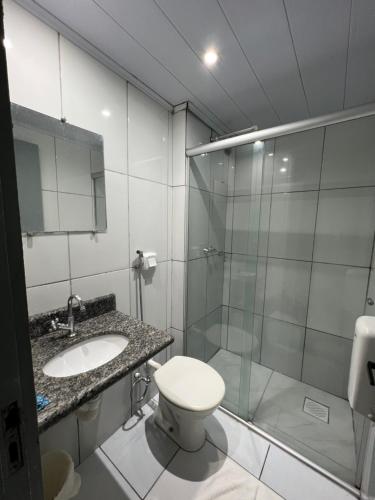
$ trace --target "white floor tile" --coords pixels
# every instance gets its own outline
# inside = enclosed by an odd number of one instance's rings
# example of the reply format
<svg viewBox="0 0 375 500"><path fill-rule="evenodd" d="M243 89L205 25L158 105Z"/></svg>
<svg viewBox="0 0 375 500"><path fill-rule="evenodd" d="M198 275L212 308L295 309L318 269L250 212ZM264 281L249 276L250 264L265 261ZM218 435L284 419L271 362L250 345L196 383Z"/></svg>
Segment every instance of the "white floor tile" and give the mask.
<svg viewBox="0 0 375 500"><path fill-rule="evenodd" d="M326 479L294 458L284 452L275 446L271 446L264 469L261 476L261 480L275 491L288 500L354 500L353 496L330 481Z"/></svg>
<svg viewBox="0 0 375 500"><path fill-rule="evenodd" d="M342 466L350 472L355 470L354 440L351 410L347 401L278 373L274 371L254 418L254 423L272 434L274 429L283 433L291 438L292 446L301 444L321 455L323 460L328 459ZM328 424L304 412L303 407L306 396L315 401L329 407L329 420ZM314 458L318 461L316 453ZM325 460L324 466L329 461Z"/></svg>
<svg viewBox="0 0 375 500"><path fill-rule="evenodd" d="M206 420L207 439L230 457L255 476L259 478L267 453L270 444L264 439L258 435L250 431L248 428L220 410L218 410Z"/></svg>
<svg viewBox="0 0 375 500"><path fill-rule="evenodd" d="M81 477L81 489L76 499L79 500L101 500L105 499L112 500L139 500L138 496L117 470L115 467L100 449L97 449L77 470Z"/></svg>
<svg viewBox="0 0 375 500"><path fill-rule="evenodd" d="M167 435L153 423L152 412L148 406L144 406L145 417L141 420L131 429L131 421L127 423L126 432L121 428L112 435L108 440L104 442L101 448L140 496L143 498L163 471L165 467L171 459L178 448L173 441L169 439Z"/></svg>
<svg viewBox="0 0 375 500"><path fill-rule="evenodd" d="M195 453L191 453L180 450L155 485L146 498L146 500L193 500L256 500L274 500L282 498L264 485L212 445L207 442L202 449Z"/></svg>

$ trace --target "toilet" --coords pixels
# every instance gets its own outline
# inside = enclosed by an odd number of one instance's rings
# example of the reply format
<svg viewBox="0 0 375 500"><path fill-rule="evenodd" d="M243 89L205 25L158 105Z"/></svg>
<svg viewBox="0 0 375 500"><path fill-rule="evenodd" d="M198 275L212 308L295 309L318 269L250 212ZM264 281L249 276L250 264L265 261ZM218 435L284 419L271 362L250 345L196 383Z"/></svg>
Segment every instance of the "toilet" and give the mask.
<svg viewBox="0 0 375 500"><path fill-rule="evenodd" d="M155 415L155 422L182 448L187 451L196 451L203 446L206 435L204 423L206 417L212 414L222 401L225 393L225 384L218 372L208 365L196 359L184 356L175 356L154 372L154 378L159 391L159 403Z"/></svg>

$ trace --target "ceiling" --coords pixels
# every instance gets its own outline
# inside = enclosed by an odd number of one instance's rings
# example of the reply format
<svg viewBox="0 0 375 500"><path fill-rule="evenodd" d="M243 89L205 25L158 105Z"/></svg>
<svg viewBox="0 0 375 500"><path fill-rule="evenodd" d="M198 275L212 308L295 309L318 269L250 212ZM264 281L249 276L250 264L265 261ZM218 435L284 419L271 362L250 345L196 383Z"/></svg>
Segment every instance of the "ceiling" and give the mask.
<svg viewBox="0 0 375 500"><path fill-rule="evenodd" d="M174 105L189 100L217 130L226 131L241 129L255 124L262 128L319 115L375 101L375 0L77 0L16 0L21 4L100 60L162 101ZM201 61L202 55L208 47L215 47L219 54L219 62L209 70Z"/></svg>

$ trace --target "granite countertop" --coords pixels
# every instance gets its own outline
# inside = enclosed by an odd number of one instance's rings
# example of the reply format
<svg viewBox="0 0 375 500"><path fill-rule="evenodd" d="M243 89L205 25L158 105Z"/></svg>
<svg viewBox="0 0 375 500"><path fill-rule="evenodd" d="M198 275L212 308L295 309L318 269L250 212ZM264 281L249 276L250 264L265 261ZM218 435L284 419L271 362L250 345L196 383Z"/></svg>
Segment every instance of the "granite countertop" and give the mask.
<svg viewBox="0 0 375 500"><path fill-rule="evenodd" d="M173 342L173 337L166 333L117 311L112 311L76 324L75 328L77 335L73 338L66 337L66 332L57 332L45 334L39 337L31 339L35 387L36 393L44 395L49 399L49 403L43 410L38 412L38 424L39 432L42 432L89 400L139 366L147 360ZM44 374L42 369L46 362L65 349L93 337L104 334L102 333L115 333L124 335L129 339L129 343L122 353L107 363L91 371L77 375L61 378L50 377Z"/></svg>

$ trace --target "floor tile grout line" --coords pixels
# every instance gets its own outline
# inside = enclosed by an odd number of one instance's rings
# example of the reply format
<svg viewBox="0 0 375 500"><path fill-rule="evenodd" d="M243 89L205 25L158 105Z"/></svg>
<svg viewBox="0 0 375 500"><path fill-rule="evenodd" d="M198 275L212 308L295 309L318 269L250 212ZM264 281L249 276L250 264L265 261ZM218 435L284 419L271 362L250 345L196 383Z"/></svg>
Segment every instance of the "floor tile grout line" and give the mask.
<svg viewBox="0 0 375 500"><path fill-rule="evenodd" d="M210 444L220 452L231 461L237 465L244 471L249 475L259 481L259 477L258 477L254 474L251 472L244 466L233 457L220 448L217 444L210 440L206 437L206 443ZM270 444L267 442L268 443L270 448ZM266 455L269 452L267 451ZM239 425L241 425L240 422ZM204 445L203 444L202 449ZM264 438L263 439L266 441Z"/></svg>
<svg viewBox="0 0 375 500"><path fill-rule="evenodd" d="M165 467L164 467L162 471L157 477L151 486L148 490L144 497L141 498L145 499L154 487L158 482L161 477L167 469L177 455L179 451L183 450L175 443L177 447L177 449L174 453L171 458L167 463Z"/></svg>
<svg viewBox="0 0 375 500"><path fill-rule="evenodd" d="M261 481L262 481L262 476L265 466L271 447L271 443L269 443L265 458L261 469L261 472L258 479ZM264 482L263 484L265 484Z"/></svg>
<svg viewBox="0 0 375 500"><path fill-rule="evenodd" d="M142 500L142 498L138 493L137 491L127 479L116 465L112 460L108 454L106 453L102 447L102 445L101 444L98 448L100 449L105 456L110 462L117 471L121 476L124 480L131 488L135 493L140 500Z"/></svg>

